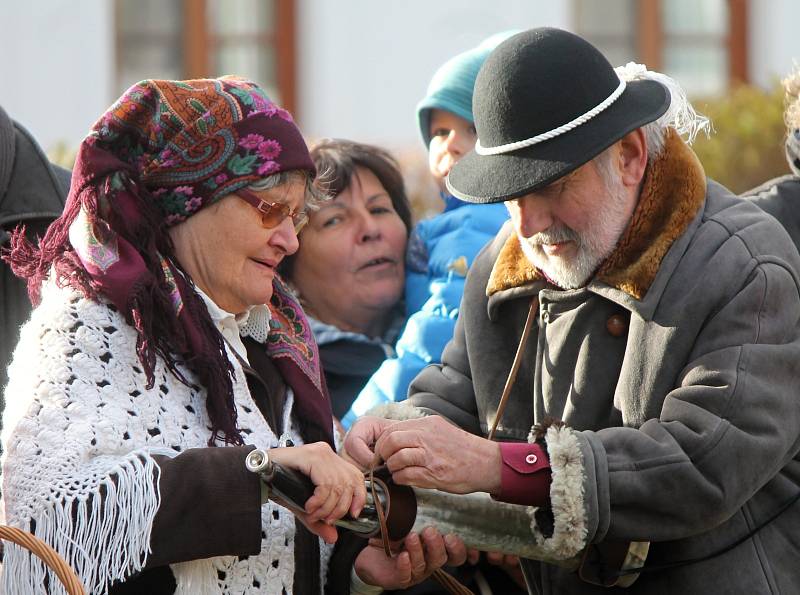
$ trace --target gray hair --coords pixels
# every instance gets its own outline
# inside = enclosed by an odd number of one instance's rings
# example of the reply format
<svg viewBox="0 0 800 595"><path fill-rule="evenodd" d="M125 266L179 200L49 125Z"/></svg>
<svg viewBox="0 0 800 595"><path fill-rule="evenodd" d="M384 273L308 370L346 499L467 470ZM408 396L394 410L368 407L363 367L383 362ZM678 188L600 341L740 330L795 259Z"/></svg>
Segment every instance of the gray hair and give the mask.
<svg viewBox="0 0 800 595"><path fill-rule="evenodd" d="M625 81L642 80L652 80L662 84L668 90L670 97L670 104L666 112L655 121L642 126L645 135L649 162L658 157L663 150L666 132L669 127L673 128L684 138L687 143L691 144L700 132L704 132L708 136L711 130L711 124L709 119L696 111L688 99L684 90L673 78L661 73L647 70L646 66L632 62L615 69L619 77Z"/></svg>
<svg viewBox="0 0 800 595"><path fill-rule="evenodd" d="M794 72L782 81L785 92L785 100L786 106L785 121L790 134L792 130L800 128L800 65L796 65Z"/></svg>
<svg viewBox="0 0 800 595"><path fill-rule="evenodd" d="M690 145L699 133L704 132L708 137L711 129L710 120L695 110L689 101L684 90L674 79L661 73L647 70L643 64L630 63L615 69L619 77L627 81L648 79L661 83L670 93L670 104L666 112L656 120L641 127L644 133L646 142L648 161L650 163L660 156L664 150L667 128L674 128ZM613 167L613 145L591 160L609 190L615 187L616 173Z"/></svg>
<svg viewBox="0 0 800 595"><path fill-rule="evenodd" d="M314 179L308 171L304 170L288 170L269 175L252 184L247 187L248 190L255 192L267 190L278 187L287 183L297 181L302 181L305 186L305 207L306 211L315 211L325 202L331 198L314 183Z"/></svg>

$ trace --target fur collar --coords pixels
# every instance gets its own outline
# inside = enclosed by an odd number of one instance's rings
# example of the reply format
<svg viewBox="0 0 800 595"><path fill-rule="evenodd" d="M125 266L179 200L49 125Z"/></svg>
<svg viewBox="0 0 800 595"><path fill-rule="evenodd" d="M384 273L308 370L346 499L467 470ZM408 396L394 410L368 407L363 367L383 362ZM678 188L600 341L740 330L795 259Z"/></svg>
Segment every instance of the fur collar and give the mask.
<svg viewBox="0 0 800 595"><path fill-rule="evenodd" d="M643 298L656 276L663 258L675 240L683 233L702 205L706 195L706 180L704 171L697 157L674 130L670 129L665 140L665 148L660 157L647 168L638 204L631 219L616 248L596 272L595 279L628 294L639 301ZM524 256L516 234L512 232L501 249L493 267L486 289L487 296L544 279L543 275Z"/></svg>

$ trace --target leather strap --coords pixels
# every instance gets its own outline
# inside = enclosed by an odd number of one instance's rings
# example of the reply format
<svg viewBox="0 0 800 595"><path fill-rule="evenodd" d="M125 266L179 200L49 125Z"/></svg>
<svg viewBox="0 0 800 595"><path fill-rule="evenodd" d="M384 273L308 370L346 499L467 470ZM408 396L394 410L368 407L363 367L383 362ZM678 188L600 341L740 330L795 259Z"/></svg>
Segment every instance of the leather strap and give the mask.
<svg viewBox="0 0 800 595"><path fill-rule="evenodd" d="M487 438L493 440L500 420L503 415L512 388L519 370L522 358L539 305L538 296L533 296L523 331L511 369L503 390L494 421ZM387 520L390 510L390 492L386 483L374 476L375 469L380 463L377 456L366 475L375 505L383 547L387 557L393 557L390 547L389 530ZM452 595L475 595L472 591L451 575L440 569L436 569L430 577L435 580ZM375 488L376 483L381 487L386 495L386 512Z"/></svg>
<svg viewBox="0 0 800 595"><path fill-rule="evenodd" d="M492 426L487 436L487 440L493 440L498 426L504 412L512 388L516 379L524 352L534 320L538 312L539 304L538 296L533 296L521 337L513 362L512 367L507 378L498 406Z"/></svg>
<svg viewBox="0 0 800 595"><path fill-rule="evenodd" d="M393 557L390 545L390 536L391 532L387 520L392 510L391 503L392 497L388 484L374 475L377 461L373 460L373 464L365 475L369 485L377 515L381 540L385 554L389 558ZM441 569L437 569L430 576L452 595L474 595L474 593L455 578ZM380 487L385 495L386 501L386 508L378 495L376 486Z"/></svg>

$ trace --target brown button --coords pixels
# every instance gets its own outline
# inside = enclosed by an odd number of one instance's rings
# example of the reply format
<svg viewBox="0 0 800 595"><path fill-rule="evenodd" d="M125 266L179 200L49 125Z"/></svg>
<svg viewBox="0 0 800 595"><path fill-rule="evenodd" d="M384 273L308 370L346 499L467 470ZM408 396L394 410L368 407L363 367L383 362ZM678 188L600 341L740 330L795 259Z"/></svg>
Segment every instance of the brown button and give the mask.
<svg viewBox="0 0 800 595"><path fill-rule="evenodd" d="M607 321L606 327L610 335L617 337L620 337L626 334L628 327L628 322L622 315L616 314L610 317Z"/></svg>

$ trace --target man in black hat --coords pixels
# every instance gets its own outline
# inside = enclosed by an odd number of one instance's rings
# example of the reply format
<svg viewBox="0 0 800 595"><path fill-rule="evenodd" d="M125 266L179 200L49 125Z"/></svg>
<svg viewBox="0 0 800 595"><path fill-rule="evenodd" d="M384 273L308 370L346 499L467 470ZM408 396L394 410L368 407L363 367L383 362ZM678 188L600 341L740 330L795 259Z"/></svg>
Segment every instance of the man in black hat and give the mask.
<svg viewBox="0 0 800 595"><path fill-rule="evenodd" d="M633 64L615 71L595 47L571 33L545 28L524 32L505 41L490 55L477 78L473 108L479 143L451 171L447 186L458 198L477 203L505 202L512 219L470 268L455 336L444 352L442 365L427 367L412 384L409 401L357 422L345 441L348 454L366 466L377 453L400 483L460 493L486 491L499 500L531 506L531 538L547 560L563 560L563 566L523 560L523 567L531 592L569 594L601 592L595 585L629 586L629 593L799 593L800 459L800 256L779 223L707 178L681 133L691 138L704 124L673 80Z"/></svg>
<svg viewBox="0 0 800 595"><path fill-rule="evenodd" d="M8 232L21 223L25 225L27 234L31 239L38 235L43 235L50 223L61 214L70 183L70 172L49 162L39 146L27 130L14 120L0 106L0 248L6 247L9 239ZM24 281L16 277L5 262L0 261L0 411L4 405L2 401L3 388L7 381L7 366L19 337L19 328L31 313L31 306Z"/></svg>

